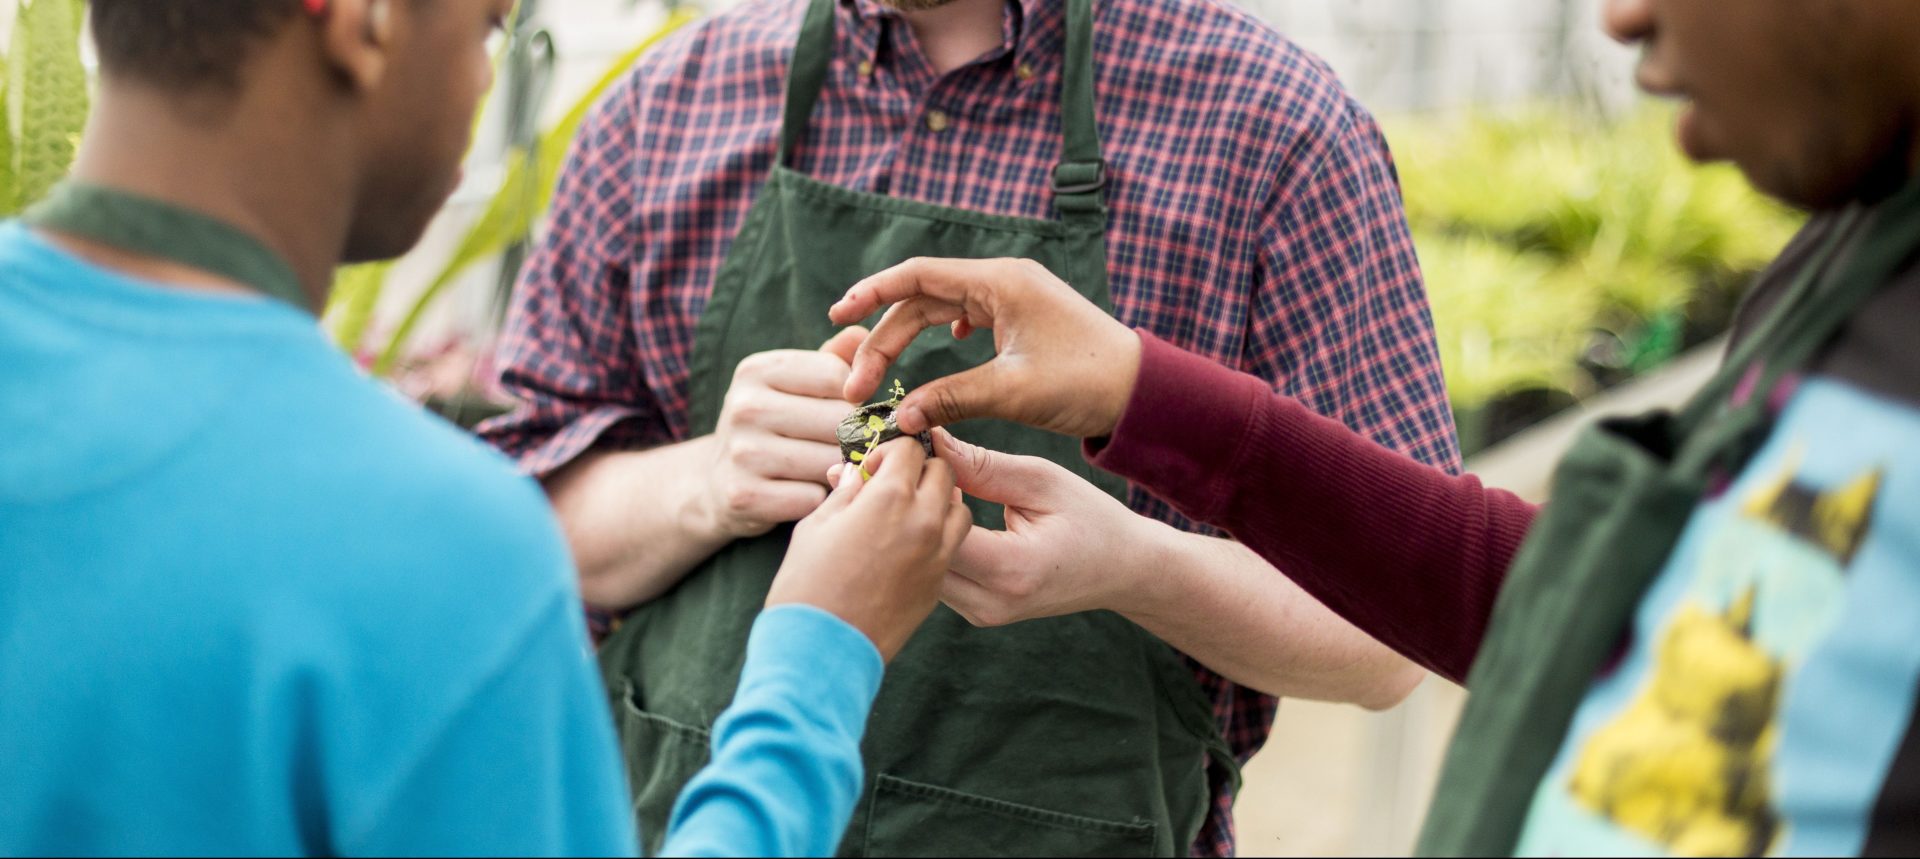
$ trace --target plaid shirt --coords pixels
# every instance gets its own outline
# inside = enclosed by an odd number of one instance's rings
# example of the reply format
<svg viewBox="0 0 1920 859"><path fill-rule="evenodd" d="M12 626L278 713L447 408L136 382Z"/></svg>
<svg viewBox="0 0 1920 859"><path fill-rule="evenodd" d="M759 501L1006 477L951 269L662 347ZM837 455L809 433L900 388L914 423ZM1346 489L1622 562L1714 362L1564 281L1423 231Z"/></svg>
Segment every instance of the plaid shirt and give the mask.
<svg viewBox="0 0 1920 859"><path fill-rule="evenodd" d="M1452 470L1459 459L1425 297L1387 146L1371 116L1353 101L1326 66L1247 13L1216 0L1100 0L1096 5L1095 56L1100 127L1109 173L1108 269L1118 317L1187 349L1252 374L1391 448ZM528 262L500 349L501 382L524 405L481 431L533 475L545 475L592 447L641 448L688 438L688 358L714 278L775 154L788 63L804 0L750 0L682 32L650 52L588 119L562 176L548 231ZM1060 150L1059 93L1065 22L1061 0L1023 0L1008 7L1001 48L943 77L936 73L900 16L870 0L840 0L836 57L795 167L838 186L993 213L1051 219L1051 174ZM1225 734L1243 760L1259 749L1270 729L1278 702L1194 665ZM1193 851L1206 857L1233 853L1232 796L1216 778L1216 808ZM1193 529L1163 503L1135 489L1134 510Z"/></svg>

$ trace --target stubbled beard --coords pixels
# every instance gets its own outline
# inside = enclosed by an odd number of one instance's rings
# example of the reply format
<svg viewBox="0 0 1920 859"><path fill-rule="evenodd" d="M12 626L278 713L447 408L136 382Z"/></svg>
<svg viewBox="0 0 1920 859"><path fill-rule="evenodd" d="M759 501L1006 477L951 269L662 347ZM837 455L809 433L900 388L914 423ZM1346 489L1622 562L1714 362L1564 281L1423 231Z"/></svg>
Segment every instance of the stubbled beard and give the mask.
<svg viewBox="0 0 1920 859"><path fill-rule="evenodd" d="M953 2L953 0L878 0L882 4L900 11L909 12L925 11L941 7Z"/></svg>

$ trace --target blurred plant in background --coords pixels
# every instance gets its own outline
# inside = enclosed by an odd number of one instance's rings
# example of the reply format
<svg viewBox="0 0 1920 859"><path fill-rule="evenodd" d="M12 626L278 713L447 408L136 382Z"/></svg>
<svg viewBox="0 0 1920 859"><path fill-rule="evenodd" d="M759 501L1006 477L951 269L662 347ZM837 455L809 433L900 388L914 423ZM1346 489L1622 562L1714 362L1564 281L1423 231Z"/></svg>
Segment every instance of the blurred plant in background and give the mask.
<svg viewBox="0 0 1920 859"><path fill-rule="evenodd" d="M0 57L0 77L5 80L0 92L0 181L0 217L11 216L38 199L68 172L89 110L88 84L80 53L80 36L85 10L84 0L20 0L4 57Z"/></svg>
<svg viewBox="0 0 1920 859"><path fill-rule="evenodd" d="M1427 279L1445 368L1466 447L1480 447L1598 390L1659 367L1685 349L1724 333L1740 292L1796 232L1802 217L1758 194L1731 166L1693 166L1671 144L1671 111L1650 107L1621 120L1603 122L1565 108L1389 122L1411 222Z"/></svg>

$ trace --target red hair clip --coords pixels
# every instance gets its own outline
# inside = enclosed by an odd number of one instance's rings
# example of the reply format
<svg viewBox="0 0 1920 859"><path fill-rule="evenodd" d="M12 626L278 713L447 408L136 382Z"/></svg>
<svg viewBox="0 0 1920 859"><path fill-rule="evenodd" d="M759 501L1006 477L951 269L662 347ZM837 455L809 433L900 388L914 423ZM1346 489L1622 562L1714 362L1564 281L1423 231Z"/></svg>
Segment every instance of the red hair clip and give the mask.
<svg viewBox="0 0 1920 859"><path fill-rule="evenodd" d="M327 6L327 0L302 0L306 11L309 15L318 16L325 13Z"/></svg>

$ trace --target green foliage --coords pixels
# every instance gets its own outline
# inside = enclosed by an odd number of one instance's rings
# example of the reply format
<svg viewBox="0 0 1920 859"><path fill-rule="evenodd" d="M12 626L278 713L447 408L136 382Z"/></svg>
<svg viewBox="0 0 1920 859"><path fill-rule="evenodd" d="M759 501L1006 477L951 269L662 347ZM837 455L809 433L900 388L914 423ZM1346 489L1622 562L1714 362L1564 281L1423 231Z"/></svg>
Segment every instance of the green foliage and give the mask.
<svg viewBox="0 0 1920 859"><path fill-rule="evenodd" d="M1519 388L1575 389L1581 386L1575 362L1588 341L1588 326L1601 305L1599 290L1568 274L1551 257L1535 252L1521 252L1483 236L1416 233L1451 396L1456 404L1481 404Z"/></svg>
<svg viewBox="0 0 1920 859"><path fill-rule="evenodd" d="M43 196L70 168L89 107L87 77L80 58L80 22L84 9L84 0L22 0L4 62L5 86L0 98L0 116L4 116L4 129L0 129L0 215L11 215Z"/></svg>
<svg viewBox="0 0 1920 859"><path fill-rule="evenodd" d="M1801 217L1756 193L1730 166L1692 166L1671 143L1671 111L1651 108L1609 125L1557 110L1539 109L1510 114L1470 116L1396 124L1392 129L1407 205L1426 275L1455 407L1469 412L1518 389L1541 388L1583 395L1600 383L1591 372L1598 342L1614 344L1607 361L1621 372L1641 371L1662 362L1683 346L1689 328L1725 322L1701 316L1730 303L1730 297L1776 254L1798 227Z"/></svg>
<svg viewBox="0 0 1920 859"><path fill-rule="evenodd" d="M525 238L548 208L566 153L593 106L643 53L671 33L698 16L690 10L675 10L660 29L615 61L598 82L575 103L558 123L540 135L532 149L511 154L501 187L449 257L416 298L380 352L372 370L377 376L392 374L419 322L448 286L473 266L501 255L512 244ZM356 349L363 343L377 302L387 286L385 266L375 269L363 266L341 270L327 314L335 321L334 335L343 348Z"/></svg>
<svg viewBox="0 0 1920 859"><path fill-rule="evenodd" d="M336 272L333 289L329 297L327 315L332 319L336 336L342 348L350 349L358 344L372 321L383 284L393 264L390 260L343 267Z"/></svg>
<svg viewBox="0 0 1920 859"><path fill-rule="evenodd" d="M8 75L6 57L0 55L0 217L9 216L17 212L19 193L16 179L15 148L10 106L12 102L7 91L12 88L5 83L10 80Z"/></svg>

